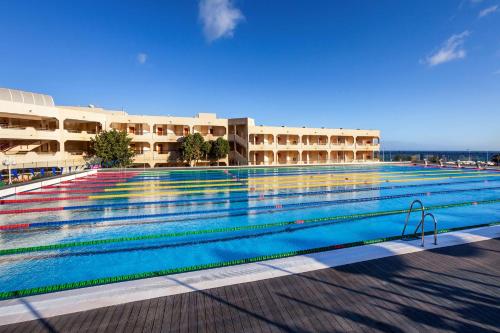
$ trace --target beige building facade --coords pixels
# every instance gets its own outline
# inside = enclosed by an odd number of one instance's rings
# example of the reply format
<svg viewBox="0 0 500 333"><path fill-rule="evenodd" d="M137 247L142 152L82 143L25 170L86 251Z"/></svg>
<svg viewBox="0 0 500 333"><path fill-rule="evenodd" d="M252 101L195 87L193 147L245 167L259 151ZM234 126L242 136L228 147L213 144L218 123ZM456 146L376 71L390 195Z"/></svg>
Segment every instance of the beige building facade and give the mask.
<svg viewBox="0 0 500 333"><path fill-rule="evenodd" d="M106 110L91 105L87 107L57 106L51 96L9 89L0 88L0 161L12 160L20 167L40 167L84 165L90 139L103 130L114 129L127 132L132 139L132 147L136 154L134 161L135 166L148 167L182 166L178 150L185 135L199 133L207 140L214 140L221 137L230 141L231 152L228 157L217 162L221 165L271 165L345 163L378 160L380 131L374 130L360 130L256 126L254 120L250 118L227 119L217 118L215 114L201 113L192 117L130 115L123 111ZM199 165L208 165L210 161L201 161Z"/></svg>

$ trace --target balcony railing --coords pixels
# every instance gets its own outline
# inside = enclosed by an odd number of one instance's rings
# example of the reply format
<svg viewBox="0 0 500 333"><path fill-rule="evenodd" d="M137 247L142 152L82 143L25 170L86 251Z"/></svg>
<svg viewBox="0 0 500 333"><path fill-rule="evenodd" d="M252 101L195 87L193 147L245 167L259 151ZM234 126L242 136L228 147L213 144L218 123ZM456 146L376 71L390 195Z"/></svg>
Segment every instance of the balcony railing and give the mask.
<svg viewBox="0 0 500 333"><path fill-rule="evenodd" d="M27 125L16 125L0 124L0 129L10 129L19 130L32 129L38 131L56 131L57 129L58 128L42 127L43 126L38 127Z"/></svg>

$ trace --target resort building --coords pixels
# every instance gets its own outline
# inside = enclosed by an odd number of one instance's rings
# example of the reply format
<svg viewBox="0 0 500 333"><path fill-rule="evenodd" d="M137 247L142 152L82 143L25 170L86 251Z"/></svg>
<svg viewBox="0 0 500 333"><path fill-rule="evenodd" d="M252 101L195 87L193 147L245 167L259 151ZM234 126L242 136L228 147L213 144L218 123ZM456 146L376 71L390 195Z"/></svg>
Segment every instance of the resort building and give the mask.
<svg viewBox="0 0 500 333"><path fill-rule="evenodd" d="M275 165L345 163L354 162L367 162L377 160L380 148L380 130L375 130L314 128L277 126L256 126L254 119L248 118L228 119L229 129L229 139L231 147L230 164L243 165Z"/></svg>
<svg viewBox="0 0 500 333"><path fill-rule="evenodd" d="M132 147L136 153L134 160L136 166L153 167L176 166L183 165L179 160L179 149L183 137L189 134L199 133L207 140L214 140L221 136L229 141L231 150L229 156L217 162L221 165L272 165L338 163L361 162L378 160L380 131L376 130L356 130L340 129L257 126L252 118L227 119L217 118L215 114L201 113L192 117L130 115L123 111L108 110L90 105L86 107L64 106L56 106L52 96L10 89L0 88L0 161L13 160L20 167L42 167L83 165L85 161L90 139L103 130L115 129L127 132L132 139ZM209 161L202 161L197 165L208 165Z"/></svg>

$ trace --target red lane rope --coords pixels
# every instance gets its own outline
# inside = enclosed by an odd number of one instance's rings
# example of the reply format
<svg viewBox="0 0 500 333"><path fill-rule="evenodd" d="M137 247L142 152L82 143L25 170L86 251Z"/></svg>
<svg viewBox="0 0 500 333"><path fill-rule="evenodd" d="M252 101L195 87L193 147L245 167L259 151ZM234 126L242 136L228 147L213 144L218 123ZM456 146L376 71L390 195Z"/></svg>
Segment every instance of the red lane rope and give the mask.
<svg viewBox="0 0 500 333"><path fill-rule="evenodd" d="M88 190L62 190L56 191L34 191L17 193L17 195L21 195L25 196L32 195L38 195L57 194L63 194L82 193L101 193L104 191Z"/></svg>
<svg viewBox="0 0 500 333"><path fill-rule="evenodd" d="M10 225L4 225L0 226L0 230L5 230L18 229L22 229L29 228L30 224L12 224Z"/></svg>
<svg viewBox="0 0 500 333"><path fill-rule="evenodd" d="M103 180L99 179L99 182L106 183L115 183L117 182L117 178L112 178L114 179L107 179ZM69 183L84 183L88 181L91 181L89 180L74 180Z"/></svg>
<svg viewBox="0 0 500 333"><path fill-rule="evenodd" d="M81 188L93 188L110 187L114 187L115 184L74 184L68 185L70 184L66 185L51 185L43 186L42 188L46 189L61 188L72 188L76 187Z"/></svg>
<svg viewBox="0 0 500 333"><path fill-rule="evenodd" d="M88 196L74 196L76 197L50 198L40 198L20 199L6 199L0 200L0 205L7 204L24 203L45 202L57 201L76 200L88 200Z"/></svg>
<svg viewBox="0 0 500 333"><path fill-rule="evenodd" d="M64 210L64 207L46 207L42 208L32 208L22 209L2 210L0 211L0 215L5 214L3 215L10 214L21 214L28 213L41 212L56 211L60 211Z"/></svg>

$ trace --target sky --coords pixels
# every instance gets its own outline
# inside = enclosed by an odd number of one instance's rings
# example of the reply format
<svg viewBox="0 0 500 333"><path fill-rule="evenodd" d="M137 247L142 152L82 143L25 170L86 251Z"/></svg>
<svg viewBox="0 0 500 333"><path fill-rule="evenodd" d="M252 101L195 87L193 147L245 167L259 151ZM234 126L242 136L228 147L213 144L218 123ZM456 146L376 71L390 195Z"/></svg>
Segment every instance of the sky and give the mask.
<svg viewBox="0 0 500 333"><path fill-rule="evenodd" d="M381 129L382 149L483 150L500 150L500 0L373 0L169 0L116 1L108 0L46 0L0 0L0 86L52 95L58 105L94 105L112 109L123 109L131 114L192 116L199 112L212 112L221 117L253 117L257 124L320 127Z"/></svg>

